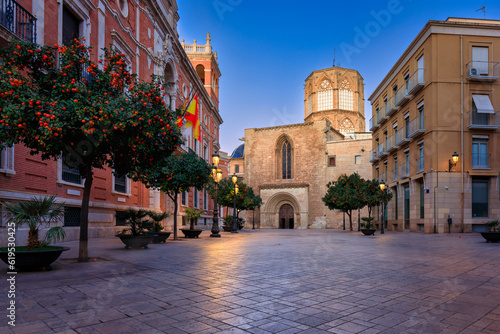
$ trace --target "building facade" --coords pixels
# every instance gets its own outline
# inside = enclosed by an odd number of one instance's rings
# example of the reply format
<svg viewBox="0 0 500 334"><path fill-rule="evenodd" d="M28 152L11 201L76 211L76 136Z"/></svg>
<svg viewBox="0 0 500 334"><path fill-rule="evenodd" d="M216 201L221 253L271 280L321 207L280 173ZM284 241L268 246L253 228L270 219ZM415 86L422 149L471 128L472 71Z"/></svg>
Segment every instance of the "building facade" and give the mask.
<svg viewBox="0 0 500 334"><path fill-rule="evenodd" d="M306 79L305 90L305 119L303 123L265 128L245 129L244 144L236 149L231 156L231 173L235 173L262 198L264 203L255 215L256 224L262 228L294 228L298 229L317 228L341 228L343 223L343 214L337 211L330 211L321 200L327 190L327 182L336 180L341 175L357 172L366 179L372 179L369 154L371 148L371 135L365 132L363 78L356 70L335 67L316 71ZM247 222L252 222L252 212L246 212ZM362 215L367 215L363 209Z"/></svg>
<svg viewBox="0 0 500 334"><path fill-rule="evenodd" d="M165 87L165 101L172 109L182 106L191 93L198 94L202 127L200 142L194 139L189 129L183 131L185 141L178 151L183 152L193 151L209 162L213 152L219 150L219 127L222 122L219 112L219 92L218 87L220 74L216 53L212 51L209 34L204 49L195 48L194 52L186 52L188 47L179 41L177 26L179 18L176 0L122 0L118 1L100 0L21 0L8 2L9 6L2 7L0 14L0 47L4 47L13 39L22 39L40 44L63 45L75 38L85 38L85 45L95 46L91 59L96 62L103 54L102 48L110 46L125 55L127 67L141 79L148 81L152 74L164 76L171 85ZM83 179L78 171L68 167L61 161L44 161L38 156L31 156L28 149L20 144L0 150L0 201L17 201L29 199L36 195L56 195L59 201L65 201L64 223L68 241L79 237L79 215L83 190ZM131 207L173 212L174 205L180 205L180 216L185 206L201 208L204 212L204 218L211 217L213 213L213 202L203 189L190 191L184 203L172 203L168 197L158 191L148 189L140 183L134 182L125 177L117 178L110 169L95 170L95 178L91 192L89 219L89 237L112 235L123 228L123 223L116 214ZM200 62L195 56L200 55L208 60L207 70L196 72ZM167 230L172 228L173 216L165 221ZM0 213L0 226L5 224L6 217Z"/></svg>
<svg viewBox="0 0 500 334"><path fill-rule="evenodd" d="M484 231L488 220L500 218L499 195L500 159L497 154L500 137L498 112L500 105L499 61L500 55L497 51L500 46L500 21L452 18L445 21L429 21L394 65L370 97L373 117L370 121L370 129L373 133L373 149L370 154L373 176L387 183L394 196L385 213L387 228L391 230L407 230L431 233Z"/></svg>

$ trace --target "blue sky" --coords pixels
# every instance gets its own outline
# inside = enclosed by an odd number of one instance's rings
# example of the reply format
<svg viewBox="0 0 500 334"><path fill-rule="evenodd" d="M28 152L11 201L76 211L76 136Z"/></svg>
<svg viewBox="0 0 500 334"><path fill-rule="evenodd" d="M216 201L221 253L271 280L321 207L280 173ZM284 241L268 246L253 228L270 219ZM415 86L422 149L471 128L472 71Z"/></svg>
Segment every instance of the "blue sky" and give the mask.
<svg viewBox="0 0 500 334"><path fill-rule="evenodd" d="M371 107L367 99L428 20L445 20L449 17L483 18L483 11L475 11L485 5L487 19L500 19L500 5L497 0L438 0L339 1L325 0L298 1L272 0L178 0L180 20L178 29L180 37L190 44L197 38L198 44L205 44L206 33L210 32L214 49L218 52L219 64L222 74L220 81L220 113L224 121L220 130L221 150L230 153L241 143L238 139L244 136L244 129L302 122L304 117L304 81L312 71L332 67L335 50L337 66L359 70L365 81L365 116L367 125L371 115ZM367 38L360 37L363 32Z"/></svg>

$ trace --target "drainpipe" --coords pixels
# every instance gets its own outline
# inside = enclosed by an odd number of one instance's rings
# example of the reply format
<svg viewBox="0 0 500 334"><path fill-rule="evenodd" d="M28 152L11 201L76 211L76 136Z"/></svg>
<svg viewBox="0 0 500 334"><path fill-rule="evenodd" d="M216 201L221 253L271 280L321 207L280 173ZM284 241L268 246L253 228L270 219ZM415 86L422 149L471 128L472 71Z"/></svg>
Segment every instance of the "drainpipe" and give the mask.
<svg viewBox="0 0 500 334"><path fill-rule="evenodd" d="M463 56L463 37L461 34L460 39L460 43L461 59L460 63L461 69L461 116L461 128L460 126L461 134L461 192L461 233L465 232L464 231L464 212L465 214L464 205L464 166L465 162L464 155L464 100L464 87Z"/></svg>

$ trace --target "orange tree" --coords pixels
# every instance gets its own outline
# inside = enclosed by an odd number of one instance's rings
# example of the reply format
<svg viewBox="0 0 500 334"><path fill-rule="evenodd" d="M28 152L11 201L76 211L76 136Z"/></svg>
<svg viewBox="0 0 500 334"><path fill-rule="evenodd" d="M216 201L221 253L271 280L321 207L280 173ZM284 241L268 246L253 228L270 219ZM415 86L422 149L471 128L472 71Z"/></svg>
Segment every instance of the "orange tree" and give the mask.
<svg viewBox="0 0 500 334"><path fill-rule="evenodd" d="M178 195L183 192L188 192L192 186L197 189L201 189L210 181L211 169L207 162L194 153L184 153L179 155L173 154L161 160L151 168L149 167L142 167L138 168L133 176L134 180L142 181L148 187L159 189L167 194L174 203L174 239L177 240L177 229Z"/></svg>
<svg viewBox="0 0 500 334"><path fill-rule="evenodd" d="M328 183L328 191L322 199L326 206L331 210L335 210L335 209L343 211L347 214L349 218L350 230L353 231L352 220L352 211L366 206L366 199L363 191L365 183L365 180L361 178L357 172L350 175L341 175L336 182L332 182Z"/></svg>
<svg viewBox="0 0 500 334"><path fill-rule="evenodd" d="M180 129L174 124L177 114L166 107L162 97L162 83L160 78L154 78L149 82L140 81L125 68L124 55L105 50L105 56L96 64L90 60L91 49L75 39L70 46L43 46L17 41L8 48L0 50L0 142L8 146L19 143L26 145L33 154L41 154L42 159L57 159L62 157L69 166L79 169L85 180L81 209L79 261L88 261L88 209L94 169L112 167L116 175L132 174L139 168L152 168L159 158L170 155L181 142Z"/></svg>
<svg viewBox="0 0 500 334"><path fill-rule="evenodd" d="M238 187L238 192L236 195L236 208L241 211L248 210L253 210L261 206L262 200L259 196L255 194L252 188L248 186L244 183L239 180L237 181ZM234 185L231 178L227 178L220 181L218 186L217 199L218 205L234 208ZM213 182L208 186L208 190L213 198L215 193L215 188Z"/></svg>
<svg viewBox="0 0 500 334"><path fill-rule="evenodd" d="M387 190L383 192L380 188L378 180L364 180L364 184L362 190L362 196L365 201L368 208L369 218L371 215L373 208L379 206L383 202L385 206L392 199L393 193Z"/></svg>

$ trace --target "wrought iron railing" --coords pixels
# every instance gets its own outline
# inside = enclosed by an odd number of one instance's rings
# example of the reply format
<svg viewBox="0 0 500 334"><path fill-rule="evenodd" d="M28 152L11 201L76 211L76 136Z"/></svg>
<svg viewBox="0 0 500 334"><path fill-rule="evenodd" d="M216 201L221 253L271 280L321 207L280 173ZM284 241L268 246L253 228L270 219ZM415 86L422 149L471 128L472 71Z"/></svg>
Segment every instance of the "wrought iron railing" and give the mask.
<svg viewBox="0 0 500 334"><path fill-rule="evenodd" d="M466 65L467 69L468 80L495 80L499 78L499 62L481 61L471 61Z"/></svg>
<svg viewBox="0 0 500 334"><path fill-rule="evenodd" d="M13 0L0 0L0 24L22 40L35 43L36 41L36 19L30 12Z"/></svg>
<svg viewBox="0 0 500 334"><path fill-rule="evenodd" d="M423 157L421 158L417 158L416 161L416 172L419 173L423 171L424 171L424 159Z"/></svg>
<svg viewBox="0 0 500 334"><path fill-rule="evenodd" d="M468 112L469 123L468 127L471 128L485 128L485 129L489 128L494 129L498 128L500 124L498 114L498 112L492 113L479 113L474 110Z"/></svg>

